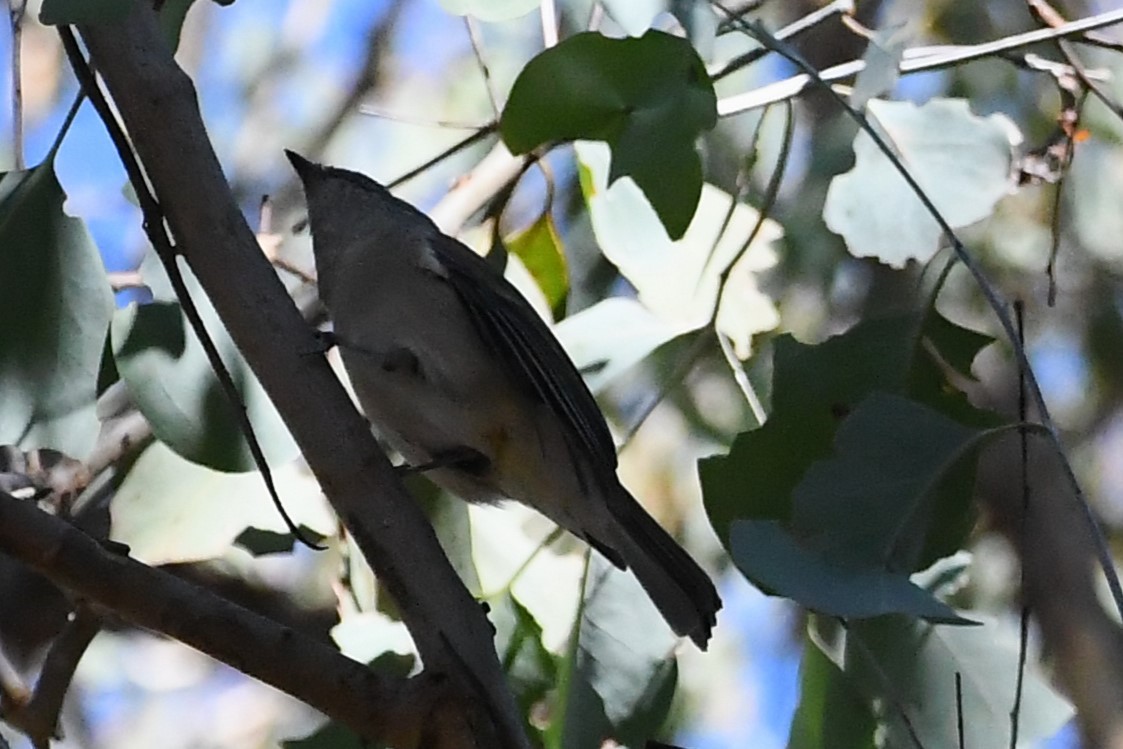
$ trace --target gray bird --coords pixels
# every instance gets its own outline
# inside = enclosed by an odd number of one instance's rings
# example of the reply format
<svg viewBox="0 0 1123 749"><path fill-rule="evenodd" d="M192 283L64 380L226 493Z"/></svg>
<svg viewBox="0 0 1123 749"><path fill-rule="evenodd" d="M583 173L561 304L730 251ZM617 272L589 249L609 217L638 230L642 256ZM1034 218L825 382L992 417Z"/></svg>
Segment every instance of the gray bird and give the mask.
<svg viewBox="0 0 1123 749"><path fill-rule="evenodd" d="M440 486L470 502L492 502L509 498L531 506L597 549L617 567L631 568L672 629L705 649L721 602L709 577L618 482L615 447L604 417L576 368L541 317L497 270L454 238L444 235L428 217L365 175L313 163L290 151L285 151L304 184L321 298L330 314L343 361L367 417L384 438L413 466L431 466L427 474Z"/></svg>

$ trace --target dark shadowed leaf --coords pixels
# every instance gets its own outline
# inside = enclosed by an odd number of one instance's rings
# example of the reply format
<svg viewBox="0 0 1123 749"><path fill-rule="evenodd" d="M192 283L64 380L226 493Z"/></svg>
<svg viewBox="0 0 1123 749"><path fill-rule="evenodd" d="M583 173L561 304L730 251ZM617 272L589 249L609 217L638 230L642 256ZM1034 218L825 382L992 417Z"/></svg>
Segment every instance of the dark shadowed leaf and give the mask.
<svg viewBox="0 0 1123 749"><path fill-rule="evenodd" d="M39 17L40 22L45 25L68 25L94 23L111 23L120 21L126 17L135 0L43 0Z"/></svg>
<svg viewBox="0 0 1123 749"><path fill-rule="evenodd" d="M961 461L973 461L981 432L957 423L924 406L898 396L874 392L837 429L832 457L812 464L794 491L791 524L795 536L809 541L831 559L860 565L913 572L921 568L918 560L931 519L931 503L935 491L951 469Z"/></svg>
<svg viewBox="0 0 1123 749"><path fill-rule="evenodd" d="M865 693L906 707L913 728L929 747L959 747L954 675L961 674L963 701L964 747L1009 746L1010 720L1018 667L1018 631L1014 618L1001 621L967 612L984 625L976 627L941 627L903 617L886 617L852 624L846 636L846 672L852 683ZM1036 746L1041 739L1053 735L1073 713L1069 704L1053 690L1031 657L1028 661L1020 714L1018 746ZM885 746L900 747L914 746L898 710L888 709L885 722ZM887 685L891 685L892 695L886 694Z"/></svg>
<svg viewBox="0 0 1123 749"><path fill-rule="evenodd" d="M262 556L292 552L296 540L293 535L287 532L276 532L250 526L243 531L234 539L234 544L248 551L255 556ZM306 526L301 525L297 527L302 537L314 543L319 543L324 537Z"/></svg>
<svg viewBox="0 0 1123 749"><path fill-rule="evenodd" d="M992 339L953 324L934 312L927 315L913 314L862 321L849 330L815 345L802 344L786 334L775 341L772 412L763 427L737 436L728 455L704 459L698 463L707 512L720 538L727 539L730 522L737 518L773 519L785 523L791 520L792 492L814 462L828 457L836 428L871 391L902 394L956 421L973 426L994 426L1000 421L992 415L973 408L948 378L943 365L930 352L933 347L953 369L968 374L971 360ZM961 481L939 486L937 505L946 509L932 518L938 527L930 528L928 538L943 534L935 547L947 554L958 548L971 520L965 509L969 504L973 472L958 465L949 476L959 475ZM922 566L932 562L929 551Z"/></svg>
<svg viewBox="0 0 1123 749"><path fill-rule="evenodd" d="M645 194L673 238L681 237L693 216L702 187L701 162L694 145L697 137L716 123L716 97L702 62L688 41L652 29L639 38L613 39L594 32L578 33L532 59L517 77L501 117L500 130L505 143L516 153L525 153L550 142L580 139L607 141L613 152L609 181L629 175Z"/></svg>
<svg viewBox="0 0 1123 749"><path fill-rule="evenodd" d="M84 457L93 444L99 426L94 411L101 362L113 301L97 249L82 222L63 212L65 196L54 173L53 162L47 161L30 170L9 172L0 176L0 425L0 442L29 447L49 446L77 457Z"/></svg>
<svg viewBox="0 0 1123 749"><path fill-rule="evenodd" d="M739 569L751 580L768 593L788 598L813 611L834 616L857 619L869 618L891 613L899 613L944 623L969 624L952 609L910 581L906 574L893 572L874 566L841 563L811 547L800 543L774 521L741 520L734 522L731 531L732 557Z"/></svg>
<svg viewBox="0 0 1123 749"><path fill-rule="evenodd" d="M170 284L160 264L152 254L141 265L142 276L153 291L154 302L142 305L133 304L114 313L112 336L118 369L135 403L148 420L158 438L188 460L222 471L250 471L256 467L235 417L235 408L229 401L171 291ZM234 346L214 310L187 269L180 267L207 329L228 366L269 464L280 464L296 456L296 446L272 404Z"/></svg>
<svg viewBox="0 0 1123 749"><path fill-rule="evenodd" d="M378 749L378 745L373 745L368 741L341 724L333 721L328 723L311 735L301 739L283 741L281 745L286 749Z"/></svg>
<svg viewBox="0 0 1123 749"><path fill-rule="evenodd" d="M629 746L640 746L658 730L665 720L677 679L673 653L677 640L633 575L615 568L597 554L592 554L587 578L586 595L568 679L561 748L598 746L609 736Z"/></svg>

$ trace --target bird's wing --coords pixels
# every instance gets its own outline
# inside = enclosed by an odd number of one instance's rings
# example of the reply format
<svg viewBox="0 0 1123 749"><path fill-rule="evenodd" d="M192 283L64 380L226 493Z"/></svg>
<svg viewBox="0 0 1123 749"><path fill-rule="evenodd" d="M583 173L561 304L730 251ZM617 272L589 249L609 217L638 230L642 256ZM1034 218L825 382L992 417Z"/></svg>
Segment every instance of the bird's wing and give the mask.
<svg viewBox="0 0 1123 749"><path fill-rule="evenodd" d="M454 239L439 233L431 247L447 273L447 280L470 311L474 325L481 336L507 364L507 370L520 386L526 387L552 409L584 447L584 452L602 462L600 467L613 472L616 466L615 447L603 415L576 367L542 319L516 289L483 258Z"/></svg>

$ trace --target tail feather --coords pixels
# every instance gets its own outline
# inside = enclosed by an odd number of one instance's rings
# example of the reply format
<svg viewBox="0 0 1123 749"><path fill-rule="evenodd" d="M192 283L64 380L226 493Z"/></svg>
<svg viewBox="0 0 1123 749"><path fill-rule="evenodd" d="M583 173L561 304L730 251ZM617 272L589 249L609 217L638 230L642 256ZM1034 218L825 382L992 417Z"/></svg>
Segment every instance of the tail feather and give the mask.
<svg viewBox="0 0 1123 749"><path fill-rule="evenodd" d="M636 575L639 581L676 634L689 637L704 651L716 621L716 612L723 606L711 579L660 525L621 487L622 495L609 503L609 507L622 532L613 540L616 550Z"/></svg>

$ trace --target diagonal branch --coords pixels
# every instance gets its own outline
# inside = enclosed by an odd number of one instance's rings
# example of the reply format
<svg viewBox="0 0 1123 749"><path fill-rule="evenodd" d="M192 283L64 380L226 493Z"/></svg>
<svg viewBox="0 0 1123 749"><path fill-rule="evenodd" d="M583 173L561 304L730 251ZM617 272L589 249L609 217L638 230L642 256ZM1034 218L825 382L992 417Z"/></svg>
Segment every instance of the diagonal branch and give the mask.
<svg viewBox="0 0 1123 749"><path fill-rule="evenodd" d="M409 682L380 675L342 655L330 645L272 621L164 571L154 569L107 549L76 527L39 509L33 502L22 501L0 491L0 548L65 589L137 626L166 634L300 699L368 737L401 742L401 731L424 726L432 686L420 679Z"/></svg>
<svg viewBox="0 0 1123 749"><path fill-rule="evenodd" d="M191 79L177 66L159 31L156 15L145 3L136 3L121 23L81 25L80 32L112 96L183 255L293 435L335 509L394 598L416 642L428 673L449 676L453 690L471 711L468 717L476 734L443 745L527 747L522 722L494 650L490 625L447 561L425 516L405 491L323 356L306 354L318 348L312 334L264 256L232 196L205 131Z"/></svg>

